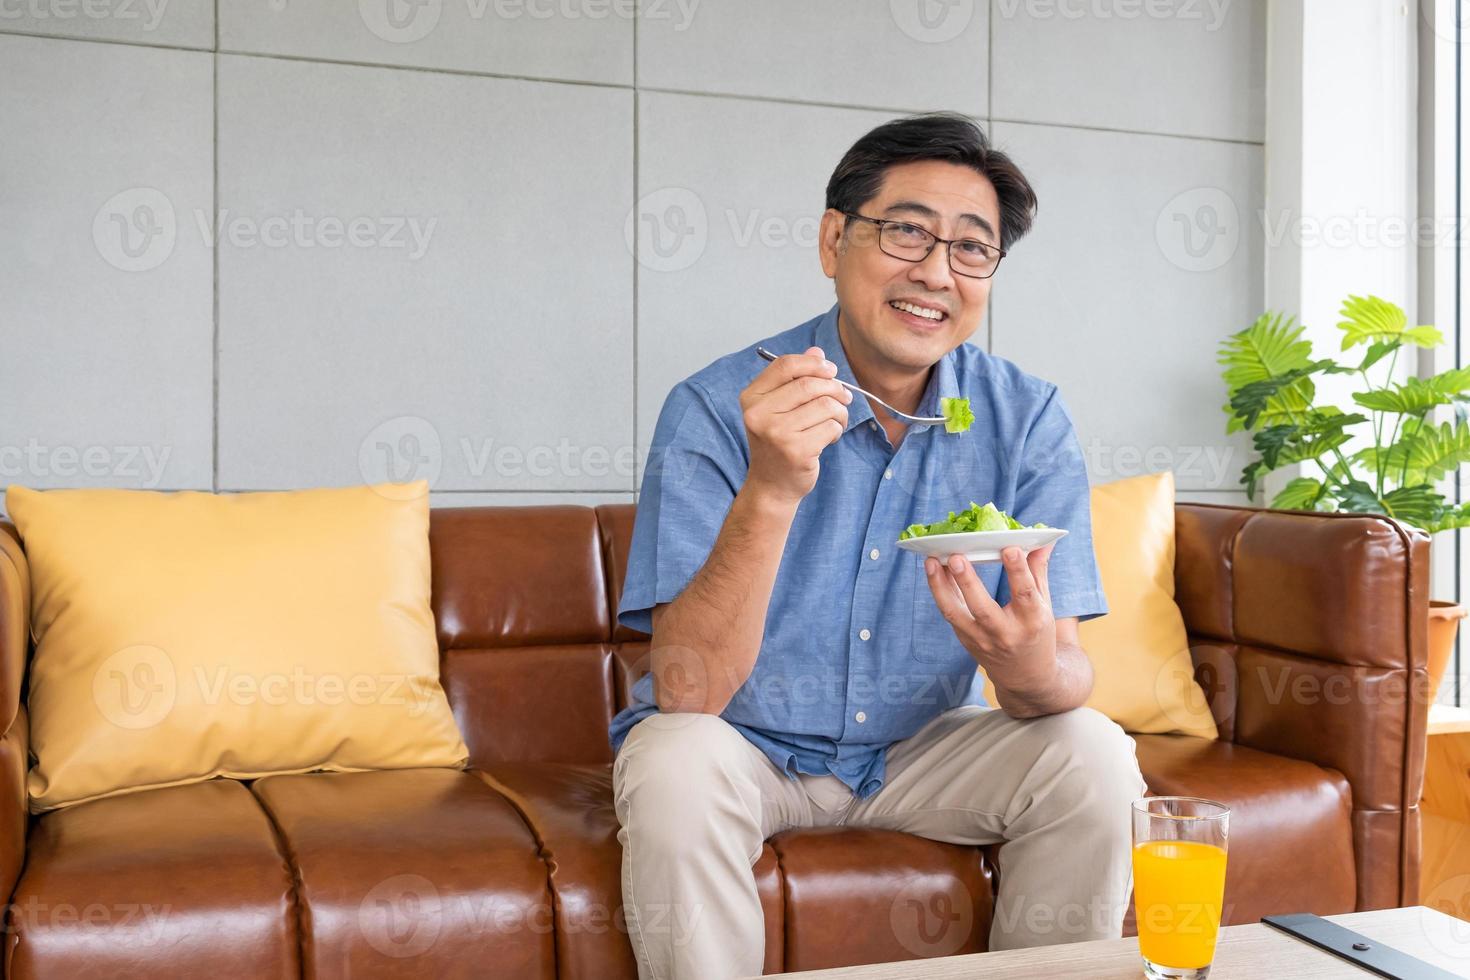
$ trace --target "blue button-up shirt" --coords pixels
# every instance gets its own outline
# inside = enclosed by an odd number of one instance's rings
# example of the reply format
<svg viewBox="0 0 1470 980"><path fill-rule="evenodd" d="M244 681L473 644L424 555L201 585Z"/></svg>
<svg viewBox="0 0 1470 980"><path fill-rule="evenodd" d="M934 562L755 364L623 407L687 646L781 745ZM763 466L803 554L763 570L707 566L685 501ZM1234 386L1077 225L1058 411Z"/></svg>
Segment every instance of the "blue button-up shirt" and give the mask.
<svg viewBox="0 0 1470 980"><path fill-rule="evenodd" d="M1054 617L1089 619L1106 612L1091 540L1088 480L1074 428L1055 386L967 343L941 358L932 371L917 414L938 416L941 397L969 397L976 421L965 434L947 434L942 426L913 426L895 451L863 396L852 399L846 432L821 453L819 479L796 511L774 583L761 648L751 674L721 715L788 774L834 774L864 798L882 786L886 750L952 706L984 702L976 664L937 609L919 555L896 548L897 535L909 524L934 522L975 502L991 501L1027 525L1038 521L1067 530L1048 563ZM676 598L706 561L749 466L739 394L766 365L751 346L714 362L671 390L658 421L641 490L618 620L633 629L651 632L651 608ZM855 382L838 335L836 306L825 314L759 343L776 354L799 353L816 344L836 366L838 378ZM637 721L656 711L651 674L635 684L632 701L610 724L614 752ZM1000 564L977 565L981 579L1001 604L1009 599Z"/></svg>

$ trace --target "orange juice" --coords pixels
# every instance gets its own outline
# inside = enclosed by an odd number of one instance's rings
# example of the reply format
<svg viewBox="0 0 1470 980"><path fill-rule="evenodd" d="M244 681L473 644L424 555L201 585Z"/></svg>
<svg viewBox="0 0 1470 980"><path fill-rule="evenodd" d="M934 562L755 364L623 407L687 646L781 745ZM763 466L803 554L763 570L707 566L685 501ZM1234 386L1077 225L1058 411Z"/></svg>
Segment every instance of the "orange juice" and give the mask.
<svg viewBox="0 0 1470 980"><path fill-rule="evenodd" d="M1135 908L1141 955L1156 964L1173 968L1202 968L1211 965L1220 922L1226 867L1226 850L1214 845L1187 841L1151 841L1136 845L1133 850Z"/></svg>

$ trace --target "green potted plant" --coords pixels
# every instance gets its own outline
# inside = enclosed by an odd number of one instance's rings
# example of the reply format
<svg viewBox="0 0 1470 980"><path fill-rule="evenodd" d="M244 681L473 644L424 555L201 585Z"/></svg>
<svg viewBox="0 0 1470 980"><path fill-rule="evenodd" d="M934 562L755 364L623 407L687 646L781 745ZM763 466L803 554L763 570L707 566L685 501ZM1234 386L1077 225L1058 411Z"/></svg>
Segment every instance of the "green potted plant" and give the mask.
<svg viewBox="0 0 1470 980"><path fill-rule="evenodd" d="M1292 318L1269 312L1223 342L1218 355L1228 392L1226 433L1250 432L1254 451L1240 478L1252 499L1264 474L1295 463L1313 468L1313 472L1291 478L1271 500L1271 508L1383 514L1430 533L1470 526L1470 503L1450 504L1436 484L1470 460L1470 429L1465 406L1470 400L1470 368L1455 368L1430 377L1395 381L1394 369L1401 348L1437 348L1445 339L1433 326L1410 326L1403 309L1376 296L1349 296L1342 306L1340 357L1313 358L1313 346ZM1436 692L1453 648L1456 628L1466 609L1454 602L1434 600L1430 612L1430 694ZM1349 408L1320 403L1315 376L1353 375L1358 379ZM1454 420L1435 424L1430 415L1442 407L1452 411Z"/></svg>

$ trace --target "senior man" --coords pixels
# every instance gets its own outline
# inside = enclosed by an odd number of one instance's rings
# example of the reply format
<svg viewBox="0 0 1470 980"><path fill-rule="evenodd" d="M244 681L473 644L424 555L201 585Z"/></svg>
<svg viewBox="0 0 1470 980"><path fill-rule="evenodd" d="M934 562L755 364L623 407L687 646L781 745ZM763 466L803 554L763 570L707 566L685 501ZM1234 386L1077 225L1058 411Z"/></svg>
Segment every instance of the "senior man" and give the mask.
<svg viewBox="0 0 1470 980"><path fill-rule="evenodd" d="M846 152L829 181L818 240L822 270L835 284L836 306L759 344L781 356L767 364L751 346L719 359L673 388L660 413L639 503L619 621L651 634L651 669L610 727L626 918L641 976L658 980L752 975L762 972L765 927L752 869L766 838L789 827L881 827L966 846L1003 842L992 950L1118 936L1131 885L1129 803L1145 793L1130 737L1085 704L1093 670L1078 640L1078 622L1107 611L1092 553L1088 483L1074 428L1055 387L966 342L981 324L1000 259L1030 227L1037 200L1021 170L963 115L931 114L895 120L868 133ZM974 500L1070 531L1057 545L976 568L960 556L922 559L893 545L907 524L936 520ZM860 385L903 413L936 417L943 398L968 397L976 420L964 434L906 422L837 381ZM998 706L986 706L977 666L991 678Z"/></svg>

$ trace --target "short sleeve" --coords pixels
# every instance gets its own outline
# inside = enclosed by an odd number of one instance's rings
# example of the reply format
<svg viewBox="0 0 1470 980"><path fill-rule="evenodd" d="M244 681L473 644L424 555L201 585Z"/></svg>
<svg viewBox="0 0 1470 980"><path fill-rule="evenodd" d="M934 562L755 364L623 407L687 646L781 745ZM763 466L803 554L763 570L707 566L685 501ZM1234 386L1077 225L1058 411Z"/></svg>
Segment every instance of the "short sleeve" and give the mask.
<svg viewBox="0 0 1470 980"><path fill-rule="evenodd" d="M642 481L628 561L626 581L617 612L620 624L650 634L652 608L677 597L707 560L749 465L742 431L740 435L718 415L705 388L688 379L672 389L660 413Z"/></svg>
<svg viewBox="0 0 1470 980"><path fill-rule="evenodd" d="M1107 606L1095 558L1091 528L1090 489L1083 455L1072 420L1056 388L1052 387L1022 446L1013 517L1023 524L1041 523L1069 531L1057 543L1048 564L1048 581L1055 619L1076 617L1083 622L1107 613ZM1001 576L997 601L1008 602L1009 590L1005 576Z"/></svg>

